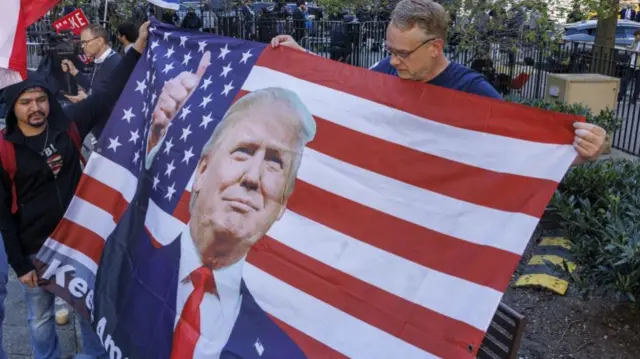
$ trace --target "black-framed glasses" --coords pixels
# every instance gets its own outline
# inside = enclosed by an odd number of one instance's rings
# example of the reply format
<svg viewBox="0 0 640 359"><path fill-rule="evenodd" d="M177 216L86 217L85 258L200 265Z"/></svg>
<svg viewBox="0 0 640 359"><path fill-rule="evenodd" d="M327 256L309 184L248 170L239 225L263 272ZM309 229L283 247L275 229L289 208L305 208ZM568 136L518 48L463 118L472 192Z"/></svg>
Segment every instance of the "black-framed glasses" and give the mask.
<svg viewBox="0 0 640 359"><path fill-rule="evenodd" d="M397 51L389 48L387 44L385 43L384 47L386 51L390 54L395 56L403 60L407 59L409 56L425 45L434 40L440 39L436 37L434 38L430 38L424 41L419 45L412 50L410 51Z"/></svg>
<svg viewBox="0 0 640 359"><path fill-rule="evenodd" d="M91 42L99 38L100 37L96 37L88 40L81 40L80 43L82 47L86 46L87 45Z"/></svg>

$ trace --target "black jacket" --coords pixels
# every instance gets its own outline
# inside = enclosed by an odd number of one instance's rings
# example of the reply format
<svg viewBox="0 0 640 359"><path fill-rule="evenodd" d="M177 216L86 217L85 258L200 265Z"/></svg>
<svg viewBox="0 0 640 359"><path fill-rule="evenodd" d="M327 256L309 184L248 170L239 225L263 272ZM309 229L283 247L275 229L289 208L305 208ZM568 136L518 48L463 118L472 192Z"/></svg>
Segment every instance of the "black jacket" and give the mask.
<svg viewBox="0 0 640 359"><path fill-rule="evenodd" d="M182 28L193 29L197 30L201 28L202 27L202 23L199 17L194 13L187 13L184 18L181 25Z"/></svg>
<svg viewBox="0 0 640 359"><path fill-rule="evenodd" d="M103 91L115 75L120 62L122 61L122 56L114 50L102 63L94 65L93 72L86 74L88 73L79 72L75 77L77 84L83 87L87 91L91 90L90 95L95 95L96 91L99 92ZM90 129L96 138L97 140L99 138L106 124L107 117L102 121L96 123L94 128ZM107 112L111 112L110 108Z"/></svg>
<svg viewBox="0 0 640 359"><path fill-rule="evenodd" d="M112 53L102 63L94 65L94 71L91 73L87 73L79 72L75 77L77 84L81 86L88 91L90 90L95 91L100 87L106 87L112 77L123 57L119 53L112 50Z"/></svg>
<svg viewBox="0 0 640 359"><path fill-rule="evenodd" d="M78 151L67 132L70 125L75 122L83 140L94 125L108 118L110 110L119 98L140 55L137 51L129 51L121 63L107 87L83 101L69 106L63 109L55 100L54 95L44 79L33 77L5 89L5 95L10 108L7 115L5 139L13 143L15 148L17 171L14 178L16 188L18 209L15 215L11 215L11 185L7 174L0 166L0 227L9 261L18 276L22 276L34 268L27 256L37 253L61 220L72 198L83 171ZM41 148L33 148L28 145L25 137L17 126L17 119L13 110L13 106L20 95L26 90L37 86L48 92L50 109L48 118L49 140L57 149L62 159L63 163L57 176L54 175L44 157L40 155Z"/></svg>

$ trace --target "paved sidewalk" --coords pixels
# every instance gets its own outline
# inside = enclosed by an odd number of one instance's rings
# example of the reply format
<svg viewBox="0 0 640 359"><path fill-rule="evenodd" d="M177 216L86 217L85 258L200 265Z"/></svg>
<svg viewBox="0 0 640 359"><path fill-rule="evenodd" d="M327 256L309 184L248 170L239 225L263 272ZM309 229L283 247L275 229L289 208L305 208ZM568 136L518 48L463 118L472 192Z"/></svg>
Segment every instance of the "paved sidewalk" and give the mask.
<svg viewBox="0 0 640 359"><path fill-rule="evenodd" d="M26 321L26 307L23 298L23 290L12 270L10 273L8 287L8 296L5 302L5 317L3 329L3 345L9 359L21 359L32 358L29 338ZM74 319L71 313L69 323L63 326L58 326L58 334L62 351L62 358L76 354L80 344L79 328Z"/></svg>

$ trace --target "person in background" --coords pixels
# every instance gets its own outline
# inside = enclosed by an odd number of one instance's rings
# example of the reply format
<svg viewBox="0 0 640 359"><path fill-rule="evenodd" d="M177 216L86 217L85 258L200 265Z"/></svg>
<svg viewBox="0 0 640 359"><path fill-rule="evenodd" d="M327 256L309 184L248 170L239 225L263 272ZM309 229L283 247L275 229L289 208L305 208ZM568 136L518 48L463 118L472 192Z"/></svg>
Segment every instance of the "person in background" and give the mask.
<svg viewBox="0 0 640 359"><path fill-rule="evenodd" d="M637 11L633 10L633 6L629 4L628 4L621 9L619 15L621 20L634 20L636 16L636 12Z"/></svg>
<svg viewBox="0 0 640 359"><path fill-rule="evenodd" d="M138 37L138 28L136 28L134 24L129 22L125 22L120 25L117 30L117 37L123 46L123 53L126 54L133 46Z"/></svg>
<svg viewBox="0 0 640 359"><path fill-rule="evenodd" d="M189 29L198 30L203 27L202 26L202 22L195 12L195 9L191 6L189 6L188 11L183 20L182 23L181 27Z"/></svg>
<svg viewBox="0 0 640 359"><path fill-rule="evenodd" d="M628 68L627 68L621 81L620 88L618 95L618 102L622 101L626 94L629 83L633 80L635 81L633 94L631 100L631 105L635 106L640 94L640 56L638 56L640 52L640 30L636 30L634 33L634 41L629 47L631 53L631 57Z"/></svg>
<svg viewBox="0 0 640 359"><path fill-rule="evenodd" d="M63 71L68 72L75 78L79 86L87 90L86 95L80 94L77 96L64 95L71 101L75 103L85 100L89 96L96 91L104 89L115 74L115 70L123 57L113 50L109 44L109 34L101 25L91 24L82 30L81 35L81 45L86 55L94 61L94 67L91 74L85 74L79 71L72 62L66 59L62 61L62 67ZM92 131L93 135L98 139L108 118L104 118L106 120L96 123ZM111 112L111 108L107 111Z"/></svg>
<svg viewBox="0 0 640 359"><path fill-rule="evenodd" d="M110 78L122 57L112 49L109 42L109 33L101 25L91 24L82 30L80 43L86 56L93 60L95 65L91 74L86 74L79 71L71 61L65 60L62 61L62 67L63 71L71 73L75 78L78 84L82 87L88 90L88 96L95 90L96 86L105 86L104 82Z"/></svg>
<svg viewBox="0 0 640 359"><path fill-rule="evenodd" d="M305 37L307 28L308 12L306 0L297 0L297 6L293 13L292 18L293 16L294 37L296 41L301 41Z"/></svg>
<svg viewBox="0 0 640 359"><path fill-rule="evenodd" d="M443 53L449 25L447 12L441 5L431 0L401 0L396 5L391 15L391 20L387 28L385 47L390 56L373 65L370 70L398 77L402 79L420 82L495 99L502 100L502 96L498 92L482 75L460 64L448 60ZM589 123L575 122L575 136L574 146L579 154L574 164L578 164L597 159L603 151L606 133L601 127ZM307 51L288 35L279 35L272 39L271 47L285 46L302 51Z"/></svg>
<svg viewBox="0 0 640 359"><path fill-rule="evenodd" d="M218 19L214 11L212 11L209 4L204 4L203 7L202 18L203 26L202 24L203 32L216 33L216 29L218 24Z"/></svg>
<svg viewBox="0 0 640 359"><path fill-rule="evenodd" d="M62 218L73 197L83 172L82 157L74 139L81 141L95 124L109 117L110 110L118 99L146 45L149 22L140 27L140 36L133 48L118 65L113 78L105 88L97 89L95 96L90 96L84 101L61 108L44 78L34 75L5 89L7 103L11 106L6 119L6 132L2 133L6 146L13 145L16 166L15 177L18 181L13 181L4 167L0 166L0 231L8 260L24 289L29 335L35 359L61 358L61 351L57 334L54 311L55 295L40 287L41 279L35 269L34 259ZM87 318L80 318L82 353L75 358L101 358L106 356L105 350ZM0 256L0 272L4 270L4 259ZM0 252L4 255L4 247Z"/></svg>
<svg viewBox="0 0 640 359"><path fill-rule="evenodd" d="M255 29L256 15L251 5L254 2L251 0L242 0L242 4L240 8L240 11L242 15L244 25L245 39L255 40Z"/></svg>
<svg viewBox="0 0 640 359"><path fill-rule="evenodd" d="M176 26L180 26L180 21L178 16L174 10L166 9L164 9L163 12L161 21L168 24Z"/></svg>

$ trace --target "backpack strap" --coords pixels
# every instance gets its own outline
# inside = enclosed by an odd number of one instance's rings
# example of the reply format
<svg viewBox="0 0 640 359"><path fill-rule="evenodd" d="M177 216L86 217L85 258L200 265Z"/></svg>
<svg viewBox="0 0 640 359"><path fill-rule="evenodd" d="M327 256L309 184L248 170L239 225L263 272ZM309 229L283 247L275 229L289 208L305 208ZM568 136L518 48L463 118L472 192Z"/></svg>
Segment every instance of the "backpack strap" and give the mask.
<svg viewBox="0 0 640 359"><path fill-rule="evenodd" d="M82 163L83 167L86 166L86 160L83 155L82 150L82 139L81 139L79 131L75 122L72 122L67 132L78 151L81 163Z"/></svg>
<svg viewBox="0 0 640 359"><path fill-rule="evenodd" d="M11 211L12 215L16 213L18 209L17 200L17 195L15 183L14 179L17 169L16 161L15 148L13 144L5 139L6 128L2 130L0 138L0 160L3 168L5 172L8 176L12 187L11 192L12 200Z"/></svg>

